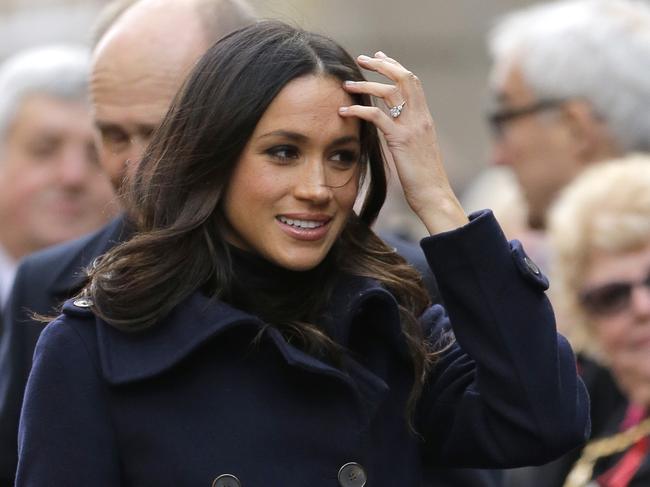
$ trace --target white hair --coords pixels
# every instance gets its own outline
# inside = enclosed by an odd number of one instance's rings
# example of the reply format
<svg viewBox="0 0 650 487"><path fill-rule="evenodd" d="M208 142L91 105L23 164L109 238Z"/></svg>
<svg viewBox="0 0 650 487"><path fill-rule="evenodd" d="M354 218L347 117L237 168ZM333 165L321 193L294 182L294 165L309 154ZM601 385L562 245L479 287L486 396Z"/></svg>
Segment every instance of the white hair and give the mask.
<svg viewBox="0 0 650 487"><path fill-rule="evenodd" d="M31 95L47 95L68 100L88 101L88 84L90 69L90 55L87 49L79 46L67 45L52 45L22 51L8 58L0 67L0 141L3 141L24 99Z"/></svg>
<svg viewBox="0 0 650 487"><path fill-rule="evenodd" d="M650 5L643 0L568 0L536 5L502 17L489 36L489 48L495 64L492 82L499 85L514 62L520 68L527 84L539 99L561 99L580 98L589 102L598 116L602 117L623 152L650 150Z"/></svg>

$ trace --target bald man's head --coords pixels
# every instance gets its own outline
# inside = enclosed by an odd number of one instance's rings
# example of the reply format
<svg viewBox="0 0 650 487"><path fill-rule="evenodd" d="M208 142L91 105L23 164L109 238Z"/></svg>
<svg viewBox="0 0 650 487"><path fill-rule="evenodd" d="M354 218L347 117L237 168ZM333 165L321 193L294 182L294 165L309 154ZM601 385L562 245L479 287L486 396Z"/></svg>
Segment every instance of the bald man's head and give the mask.
<svg viewBox="0 0 650 487"><path fill-rule="evenodd" d="M98 42L94 52L91 91L96 123L100 136L101 163L117 188L122 181L127 167L135 167L153 132L160 124L175 95L192 67L211 44L231 31L254 22L250 7L237 0L140 0L120 13Z"/></svg>

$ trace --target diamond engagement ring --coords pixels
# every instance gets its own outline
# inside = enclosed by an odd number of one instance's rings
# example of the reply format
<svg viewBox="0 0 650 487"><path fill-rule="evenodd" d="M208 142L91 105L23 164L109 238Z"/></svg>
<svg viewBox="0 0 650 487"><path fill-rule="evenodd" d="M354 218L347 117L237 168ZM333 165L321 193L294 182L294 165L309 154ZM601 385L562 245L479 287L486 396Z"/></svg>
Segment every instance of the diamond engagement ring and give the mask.
<svg viewBox="0 0 650 487"><path fill-rule="evenodd" d="M401 114L402 110L406 103L406 101L404 101L398 105L394 106L389 109L389 112L392 118L398 118Z"/></svg>

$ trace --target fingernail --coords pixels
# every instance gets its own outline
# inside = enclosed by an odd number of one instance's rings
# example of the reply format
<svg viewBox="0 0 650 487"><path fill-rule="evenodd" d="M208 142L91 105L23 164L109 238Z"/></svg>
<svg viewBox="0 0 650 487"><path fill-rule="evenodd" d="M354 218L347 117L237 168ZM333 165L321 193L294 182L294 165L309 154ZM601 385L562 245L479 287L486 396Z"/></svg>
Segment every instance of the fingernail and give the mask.
<svg viewBox="0 0 650 487"><path fill-rule="evenodd" d="M375 57L387 57L385 53L382 51L378 51L375 53Z"/></svg>
<svg viewBox="0 0 650 487"><path fill-rule="evenodd" d="M344 83L345 85L350 86L358 84L360 82L350 80L346 80Z"/></svg>
<svg viewBox="0 0 650 487"><path fill-rule="evenodd" d="M365 62L367 61L371 61L369 60L373 59L368 56L364 55L360 55L359 57L358 55L358 59Z"/></svg>
<svg viewBox="0 0 650 487"><path fill-rule="evenodd" d="M339 109L339 113L343 113L347 112L349 107L340 107Z"/></svg>

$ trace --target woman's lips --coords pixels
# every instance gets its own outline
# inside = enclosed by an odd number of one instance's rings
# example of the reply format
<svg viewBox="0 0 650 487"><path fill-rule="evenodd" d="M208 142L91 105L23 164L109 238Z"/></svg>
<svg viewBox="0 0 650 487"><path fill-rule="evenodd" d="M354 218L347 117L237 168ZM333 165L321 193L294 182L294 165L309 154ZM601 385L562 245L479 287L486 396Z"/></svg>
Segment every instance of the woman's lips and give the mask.
<svg viewBox="0 0 650 487"><path fill-rule="evenodd" d="M300 215L278 215L276 220L283 231L290 236L298 240L309 241L314 241L322 239L327 235L330 227L331 217L324 215L316 215L312 216Z"/></svg>

